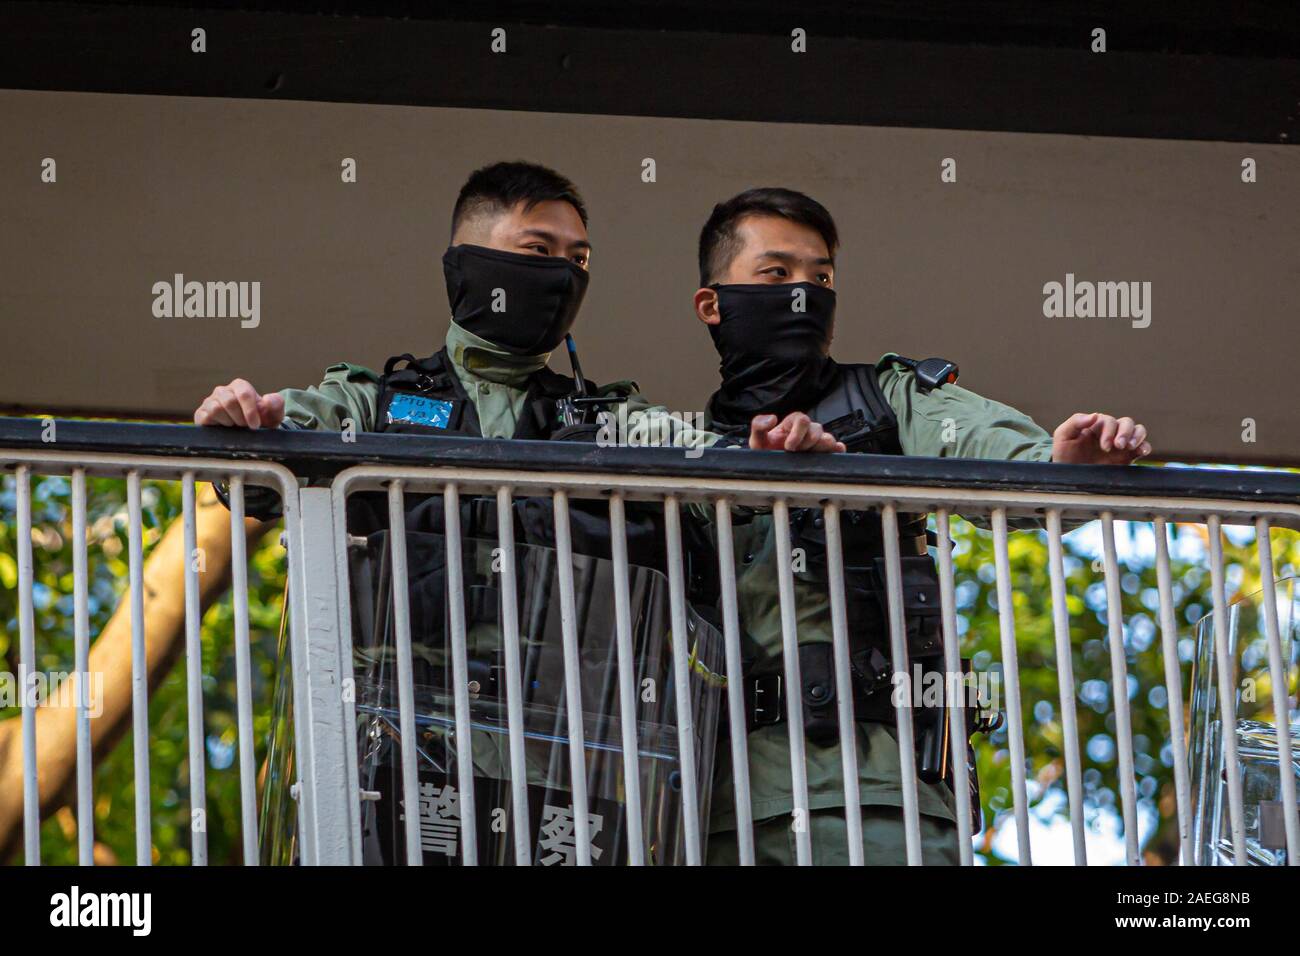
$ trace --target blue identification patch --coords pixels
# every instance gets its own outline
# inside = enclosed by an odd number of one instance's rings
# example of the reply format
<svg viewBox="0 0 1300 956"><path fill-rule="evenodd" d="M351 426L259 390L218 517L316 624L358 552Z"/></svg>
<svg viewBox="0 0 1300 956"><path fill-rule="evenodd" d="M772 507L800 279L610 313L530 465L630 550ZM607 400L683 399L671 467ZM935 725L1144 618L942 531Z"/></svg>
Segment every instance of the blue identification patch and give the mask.
<svg viewBox="0 0 1300 956"><path fill-rule="evenodd" d="M396 393L390 401L387 410L387 419L389 424L399 423L446 429L449 425L453 408L452 402L403 393Z"/></svg>

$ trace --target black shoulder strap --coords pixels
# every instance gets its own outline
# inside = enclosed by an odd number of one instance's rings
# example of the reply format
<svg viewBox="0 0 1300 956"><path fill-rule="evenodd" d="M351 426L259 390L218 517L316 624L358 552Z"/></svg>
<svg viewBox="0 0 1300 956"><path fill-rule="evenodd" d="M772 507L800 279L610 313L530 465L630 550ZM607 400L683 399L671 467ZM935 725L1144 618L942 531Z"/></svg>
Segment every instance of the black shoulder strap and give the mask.
<svg viewBox="0 0 1300 956"><path fill-rule="evenodd" d="M532 381L538 395L553 399L561 398L574 392L575 388L575 378L558 373L546 366L534 373ZM589 394L595 394L599 388L596 384L584 378L585 385Z"/></svg>
<svg viewBox="0 0 1300 956"><path fill-rule="evenodd" d="M880 386L876 367L864 364L840 365L840 373L830 390L808 414L845 444L849 452L880 454L902 454L898 433L897 419Z"/></svg>
<svg viewBox="0 0 1300 956"><path fill-rule="evenodd" d="M455 378L454 371L442 361L445 349L419 360L408 353L392 356L385 363L381 386L386 390L389 386L401 390L443 391L451 388ZM403 368L396 367L404 362Z"/></svg>

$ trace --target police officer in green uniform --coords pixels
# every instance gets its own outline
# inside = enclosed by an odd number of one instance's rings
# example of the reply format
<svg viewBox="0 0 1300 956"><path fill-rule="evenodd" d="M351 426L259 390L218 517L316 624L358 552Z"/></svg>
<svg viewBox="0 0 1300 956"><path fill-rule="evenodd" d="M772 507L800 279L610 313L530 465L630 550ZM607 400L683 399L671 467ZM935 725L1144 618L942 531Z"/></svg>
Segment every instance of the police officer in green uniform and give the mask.
<svg viewBox="0 0 1300 956"><path fill-rule="evenodd" d="M752 189L716 206L701 234L699 253L701 284L693 299L697 317L707 325L721 359L721 384L710 400L705 425L737 445L757 414L780 416L803 410L853 452L990 459L1125 464L1150 453L1145 427L1130 420L1097 413L1072 415L1050 435L1021 412L955 385L956 366L939 358L918 362L888 352L875 365L842 365L829 356L836 300L834 287L837 234L831 214L813 199L789 189ZM757 863L791 863L796 859L796 826L808 826L814 863L848 863L842 773L830 644L832 637L820 512L795 509L791 517L792 541L806 553L806 565L794 571L805 727L788 728L780 679L782 642L775 535L770 514L738 515L734 528L739 616L745 646L749 768ZM899 753L888 689L890 676L881 521L875 512L848 512L842 518L864 853L868 865L905 862ZM927 550L926 515L899 515L899 536L909 659L928 669L942 669L937 576ZM959 860L952 790L939 769L918 752L918 793L923 863L955 863ZM737 862L735 803L729 747L719 747L709 845L710 862ZM805 733L809 807L794 807L788 734ZM914 710L918 751L943 726L940 709Z"/></svg>
<svg viewBox="0 0 1300 956"><path fill-rule="evenodd" d="M498 163L473 172L459 194L452 217L452 242L442 260L453 317L444 347L426 358L395 356L381 373L349 362L331 366L318 386L261 395L242 378L214 389L195 412L196 424L331 430L454 433L494 437L548 438L557 428L554 399L574 389L573 380L549 371L546 360L572 327L587 287L590 251L585 207L573 184L553 171L527 163ZM618 383L597 392L632 398L632 383Z"/></svg>

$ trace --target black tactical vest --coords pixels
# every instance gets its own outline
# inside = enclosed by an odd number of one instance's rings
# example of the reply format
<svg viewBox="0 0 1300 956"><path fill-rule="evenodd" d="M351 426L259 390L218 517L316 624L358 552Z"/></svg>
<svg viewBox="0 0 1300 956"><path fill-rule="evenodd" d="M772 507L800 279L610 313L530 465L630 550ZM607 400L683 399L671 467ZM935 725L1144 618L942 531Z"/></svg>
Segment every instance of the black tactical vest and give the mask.
<svg viewBox="0 0 1300 956"><path fill-rule="evenodd" d="M839 373L829 390L807 414L842 441L850 453L888 454L899 455L903 453L899 440L897 420L880 386L877 369L869 364L838 365Z"/></svg>
<svg viewBox="0 0 1300 956"><path fill-rule="evenodd" d="M467 396L445 348L425 359L416 359L408 353L390 358L385 365L377 407L376 431L481 437L481 430L474 404ZM523 406L512 438L546 440L554 437L561 429L556 406L557 401L575 390L575 380L544 367L530 375ZM587 381L587 391L595 391L596 385Z"/></svg>
<svg viewBox="0 0 1300 956"><path fill-rule="evenodd" d="M376 430L406 434L482 436L475 406L465 392L445 348L422 360L407 354L391 357L385 364L377 405ZM571 440L573 430L559 421L556 401L575 392L575 380L544 367L530 376L524 403L512 439ZM662 509L651 503L628 502L625 509L629 562L668 573ZM575 554L612 559L608 500L570 499L571 542ZM516 497L512 506L516 543L555 547L554 511L549 496ZM385 494L364 492L349 496L348 525L350 534L365 536L388 528L388 508ZM495 497L462 495L460 508L461 532L464 537L495 540L499 529ZM441 495L407 495L406 524L408 534L444 534L445 513ZM685 521L688 582L698 576L700 566L695 529ZM602 391L595 383L586 380L586 390L590 395ZM593 437L595 431L577 433Z"/></svg>
<svg viewBox="0 0 1300 956"><path fill-rule="evenodd" d="M853 660L870 677L873 647L889 657L889 635L886 596L887 591L882 524L879 511L841 511L841 532L848 619ZM831 388L807 414L846 445L848 453L902 455L897 419L879 384L877 369L870 364L839 365L840 372ZM903 600L910 660L941 655L939 579L927 549L927 514L898 513ZM820 509L794 509L791 513L792 545L805 549L809 570L824 580L827 574L824 520Z"/></svg>
<svg viewBox="0 0 1300 956"><path fill-rule="evenodd" d="M846 600L854 677L868 686L886 678L890 656L886 575L881 517L876 510L841 511L841 532ZM902 455L897 418L880 386L877 370L872 364L842 365L828 392L806 413L842 441L850 453ZM935 659L942 654L939 584L936 568L928 553L927 514L898 513L902 587L909 660ZM815 508L800 508L790 510L792 547L802 549L809 578L820 581L829 579L823 512ZM735 444L743 441L739 431L726 437Z"/></svg>
<svg viewBox="0 0 1300 956"><path fill-rule="evenodd" d="M897 718L890 694L891 658L882 524L879 511L841 511L841 537L855 719L893 724ZM806 413L844 443L849 453L902 455L897 419L880 386L875 366L839 365L839 373L828 392ZM928 550L927 514L897 514L902 592L908 660L926 673L943 670L939 578ZM832 645L822 643L799 646L805 736L814 742L825 746L839 739ZM951 789L955 762L944 707L919 706L913 712L918 776L927 784L944 780ZM804 549L809 575L821 582L829 580L823 512L819 509L792 509L790 514L792 547ZM783 719L780 694L765 693L762 720L746 698L746 716L751 726ZM980 820L979 788L972 754L967 759L973 817ZM965 709L967 737L977 729L975 710ZM749 681L757 690L765 677ZM944 360L926 360L948 366Z"/></svg>

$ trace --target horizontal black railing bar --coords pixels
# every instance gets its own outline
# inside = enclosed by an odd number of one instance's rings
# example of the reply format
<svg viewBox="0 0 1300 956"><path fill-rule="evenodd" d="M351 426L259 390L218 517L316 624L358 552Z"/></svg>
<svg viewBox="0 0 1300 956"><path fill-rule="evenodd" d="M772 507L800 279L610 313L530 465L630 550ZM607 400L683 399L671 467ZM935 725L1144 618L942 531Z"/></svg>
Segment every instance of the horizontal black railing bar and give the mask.
<svg viewBox="0 0 1300 956"><path fill-rule="evenodd" d="M606 447L584 443L358 433L348 442L337 432L243 429L54 419L54 441L48 441L50 419L0 418L0 461L6 450L94 455L157 456L275 462L306 479L326 479L351 466L364 464L403 467L439 466L489 470L673 477L707 476L716 479L778 482L799 485L813 482L1096 495L1206 499L1300 505L1300 474L1216 469L1135 467L921 457L835 454L815 455L711 449L689 458L684 449L659 447Z"/></svg>

